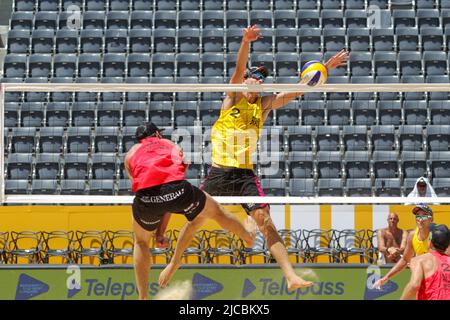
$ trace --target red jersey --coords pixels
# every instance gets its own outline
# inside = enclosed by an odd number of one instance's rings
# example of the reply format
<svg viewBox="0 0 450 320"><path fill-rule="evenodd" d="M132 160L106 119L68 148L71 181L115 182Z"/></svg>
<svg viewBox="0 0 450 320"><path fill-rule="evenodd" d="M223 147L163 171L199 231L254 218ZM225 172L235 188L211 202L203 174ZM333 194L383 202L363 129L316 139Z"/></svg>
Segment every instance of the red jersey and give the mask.
<svg viewBox="0 0 450 320"><path fill-rule="evenodd" d="M419 289L417 296L417 300L450 300L450 257L446 255L437 252L433 250L429 252L436 258L436 260L438 263L438 267L435 273L423 280Z"/></svg>
<svg viewBox="0 0 450 320"><path fill-rule="evenodd" d="M184 179L185 175L186 166L183 162L183 155L181 149L168 140L155 137L150 137L141 141L141 145L134 153L129 162L132 178L132 191L136 192L142 189Z"/></svg>

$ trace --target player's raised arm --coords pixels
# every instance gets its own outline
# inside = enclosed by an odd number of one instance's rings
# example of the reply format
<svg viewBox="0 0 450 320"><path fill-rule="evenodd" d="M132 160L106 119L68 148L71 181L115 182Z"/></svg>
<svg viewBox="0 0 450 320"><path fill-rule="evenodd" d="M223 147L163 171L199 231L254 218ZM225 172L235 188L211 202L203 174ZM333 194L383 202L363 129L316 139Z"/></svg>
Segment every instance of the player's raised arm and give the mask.
<svg viewBox="0 0 450 320"><path fill-rule="evenodd" d="M411 273L411 277L409 282L405 288L402 295L400 299L403 300L412 300L416 298L418 292L423 279L424 279L424 271L422 265L420 261L420 257L416 257L411 260L410 267Z"/></svg>
<svg viewBox="0 0 450 320"><path fill-rule="evenodd" d="M285 92L270 96L264 97L262 102L264 110L272 110L280 108L287 104L294 99L304 94L301 92ZM328 60L328 61L323 64L327 68L328 72L338 67L346 65L348 57L348 52L344 49L343 49L337 53ZM305 80L301 79L298 84L306 84Z"/></svg>
<svg viewBox="0 0 450 320"><path fill-rule="evenodd" d="M257 40L261 38L260 29L255 25L243 29L243 35L241 43L237 56L236 67L234 72L230 80L230 84L241 84L244 80L244 76L247 66L249 49L250 47L250 43ZM235 96L236 92L227 92L227 96L232 98Z"/></svg>

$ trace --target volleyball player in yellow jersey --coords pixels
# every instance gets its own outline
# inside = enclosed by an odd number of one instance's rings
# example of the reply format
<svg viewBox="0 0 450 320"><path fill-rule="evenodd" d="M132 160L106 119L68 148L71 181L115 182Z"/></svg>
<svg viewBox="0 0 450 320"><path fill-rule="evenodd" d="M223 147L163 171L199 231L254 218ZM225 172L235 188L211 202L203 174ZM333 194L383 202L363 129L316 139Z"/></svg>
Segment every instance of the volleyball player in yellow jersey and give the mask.
<svg viewBox="0 0 450 320"><path fill-rule="evenodd" d="M386 282L404 269L410 262L413 257L428 253L429 248L430 228L429 230L430 225L433 221L433 212L427 205L418 205L413 209L413 213L415 216L416 226L415 230L409 232L406 247L403 255L401 258L388 273L374 284L374 288L381 288Z"/></svg>
<svg viewBox="0 0 450 320"><path fill-rule="evenodd" d="M304 93L283 93L262 97L256 92L228 92L222 105L220 117L214 125L212 131L212 168L199 188L214 196L265 196L256 176L253 171L252 155L256 150L257 142L264 123L271 111L282 107ZM243 204L244 209L255 221L266 240L267 246L281 268L288 284L288 290L294 290L298 288L312 286L312 282L304 280L296 275L288 257L286 249L271 219L268 204ZM243 30L243 36L240 48L238 52L235 71L230 80L230 84L262 84L268 75L267 69L262 66L246 70L250 43L257 40L261 37L259 28L255 25ZM330 70L346 64L348 53L342 50L326 62L325 66ZM180 261L172 261L160 275L160 284L165 285L179 266Z"/></svg>

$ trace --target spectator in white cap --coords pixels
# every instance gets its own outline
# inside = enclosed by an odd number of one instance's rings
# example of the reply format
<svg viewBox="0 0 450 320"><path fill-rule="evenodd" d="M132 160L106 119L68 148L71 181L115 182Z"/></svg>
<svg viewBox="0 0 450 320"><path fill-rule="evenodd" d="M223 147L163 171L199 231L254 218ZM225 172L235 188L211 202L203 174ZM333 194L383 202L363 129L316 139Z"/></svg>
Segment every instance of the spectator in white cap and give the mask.
<svg viewBox="0 0 450 320"><path fill-rule="evenodd" d="M416 182L413 190L409 193L407 197L409 198L422 197L429 197L436 198L438 197L429 181L426 177L419 177ZM418 203L408 203L411 204L420 204Z"/></svg>

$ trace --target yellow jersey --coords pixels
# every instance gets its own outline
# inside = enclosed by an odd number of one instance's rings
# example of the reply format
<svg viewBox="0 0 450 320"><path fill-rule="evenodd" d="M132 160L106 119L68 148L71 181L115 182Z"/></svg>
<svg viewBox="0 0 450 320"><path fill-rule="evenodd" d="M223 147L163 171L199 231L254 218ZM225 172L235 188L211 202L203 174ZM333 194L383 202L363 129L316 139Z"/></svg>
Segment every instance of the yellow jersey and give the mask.
<svg viewBox="0 0 450 320"><path fill-rule="evenodd" d="M428 253L428 239L422 240L421 242L418 237L419 233L419 229L417 227L412 238L412 243L413 249L416 254L416 256L419 256L423 254Z"/></svg>
<svg viewBox="0 0 450 320"><path fill-rule="evenodd" d="M262 114L261 97L259 97L255 103L250 103L243 97L240 101L227 110L222 110L218 119L213 126L211 134L212 150L212 161L219 165L244 169L253 169L252 156L256 150L259 137L264 122Z"/></svg>

